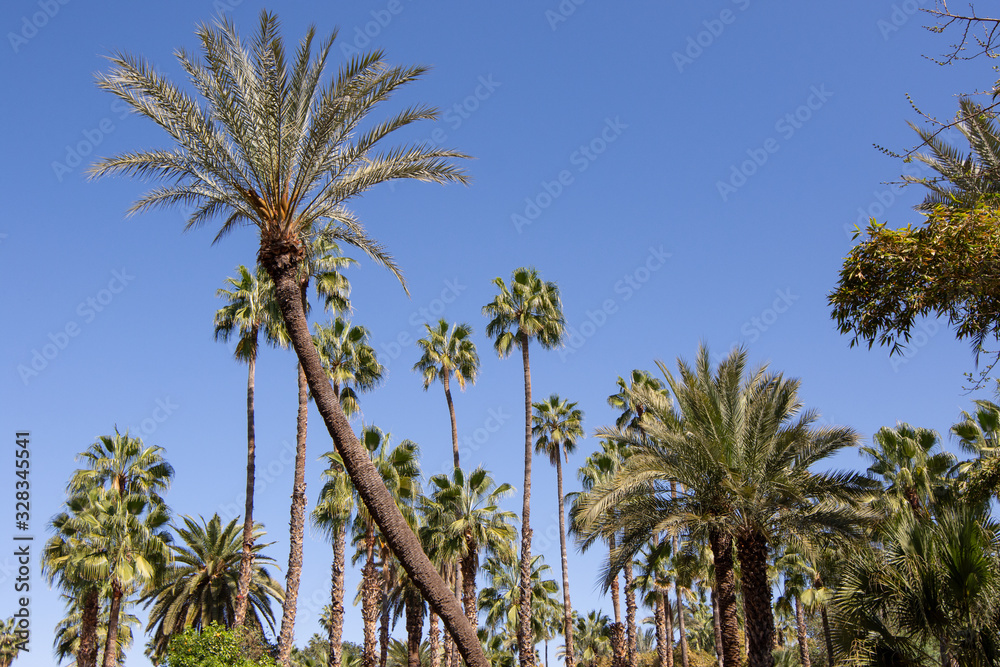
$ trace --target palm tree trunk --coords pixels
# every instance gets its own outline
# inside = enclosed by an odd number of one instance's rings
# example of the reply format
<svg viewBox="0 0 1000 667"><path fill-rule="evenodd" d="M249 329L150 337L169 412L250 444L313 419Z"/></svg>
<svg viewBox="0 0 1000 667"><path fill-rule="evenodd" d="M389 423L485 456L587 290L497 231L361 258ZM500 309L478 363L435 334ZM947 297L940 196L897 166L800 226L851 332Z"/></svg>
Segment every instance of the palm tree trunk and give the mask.
<svg viewBox="0 0 1000 667"><path fill-rule="evenodd" d="M675 589L677 597L678 617L678 639L681 651L681 663L682 667L689 667L689 648L686 636L686 630L684 616L683 591L682 587L675 584Z"/></svg>
<svg viewBox="0 0 1000 667"><path fill-rule="evenodd" d="M827 667L833 667L834 663L834 649L832 639L832 634L826 607L824 605L820 609L828 660Z"/></svg>
<svg viewBox="0 0 1000 667"><path fill-rule="evenodd" d="M461 559L463 594L463 600L467 618L474 627L478 626L478 616L476 594L476 575L478 568L478 546L470 534L466 537L467 547L467 554Z"/></svg>
<svg viewBox="0 0 1000 667"><path fill-rule="evenodd" d="M720 629L719 638L722 651L722 664L726 667L740 667L740 635L737 614L732 537L715 530L710 530L709 535L715 568L716 590L720 615Z"/></svg>
<svg viewBox="0 0 1000 667"><path fill-rule="evenodd" d="M83 604L81 624L80 639L76 662L78 667L97 667L98 645L97 630L99 621L100 605L100 596L97 588L88 588L83 595Z"/></svg>
<svg viewBox="0 0 1000 667"><path fill-rule="evenodd" d="M342 525L336 530L333 547L333 562L331 568L331 605L329 635L329 667L341 667L342 655L342 639L344 618L345 558L347 524L345 520Z"/></svg>
<svg viewBox="0 0 1000 667"><path fill-rule="evenodd" d="M565 522L565 512L563 492L562 459L562 452L558 452L556 458L557 486L557 498L559 518L560 549L561 555L563 592L564 602L564 617L563 621L565 657L565 667L574 667L574 644L572 614L572 608L570 598Z"/></svg>
<svg viewBox="0 0 1000 667"><path fill-rule="evenodd" d="M234 627L241 627L244 623L247 607L253 560L253 515L255 484L255 355L251 353L248 363L247 404L247 456L245 506L242 546L242 553L238 584L238 595L234 618ZM257 338L256 328L250 335L255 342Z"/></svg>
<svg viewBox="0 0 1000 667"><path fill-rule="evenodd" d="M627 648L628 663L630 667L636 667L637 663L637 642L636 615L637 607L634 586L634 574L631 561L624 568L626 608Z"/></svg>
<svg viewBox="0 0 1000 667"><path fill-rule="evenodd" d="M302 365L297 364L298 396L297 426L292 499L290 513L290 547L281 626L278 641L278 664L284 666L288 665L293 644L298 591L301 576L306 499L305 465L308 411L308 389L306 377ZM302 301L305 301L305 291L300 291Z"/></svg>
<svg viewBox="0 0 1000 667"><path fill-rule="evenodd" d="M615 623L621 624L620 593L620 587L617 575L612 580L609 589L611 595L614 615ZM614 535L609 536L609 559L616 546L616 540Z"/></svg>
<svg viewBox="0 0 1000 667"><path fill-rule="evenodd" d="M454 468L460 467L456 416L451 392L450 391L450 373L445 370L442 374L442 384L443 384L451 422Z"/></svg>
<svg viewBox="0 0 1000 667"><path fill-rule="evenodd" d="M627 658L626 633L624 625L619 621L609 625L609 632L613 655L612 660L612 667L626 667L627 663Z"/></svg>
<svg viewBox="0 0 1000 667"><path fill-rule="evenodd" d="M429 615L429 635L428 640L431 657L431 663L430 667L440 667L440 652L439 635L438 616L432 610Z"/></svg>
<svg viewBox="0 0 1000 667"><path fill-rule="evenodd" d="M109 609L109 616L104 655L103 667L116 667L117 663L117 649L119 630L119 620L121 604L121 600L123 596L123 592L121 587L117 580L112 580L112 591Z"/></svg>
<svg viewBox="0 0 1000 667"><path fill-rule="evenodd" d="M525 401L525 434L524 479L522 511L520 569L520 599L518 611L517 638L518 652L520 667L532 667L534 660L534 644L531 625L532 591L530 579L531 571L531 550L532 534L530 526L530 505L532 450L532 432L531 425L532 409L529 352L529 339L522 331L519 335L523 362Z"/></svg>
<svg viewBox="0 0 1000 667"><path fill-rule="evenodd" d="M748 667L773 667L774 622L771 601L771 589L767 575L767 545L763 537L754 531L744 531L737 537L737 548L741 569L741 589L743 594L745 622L748 647Z"/></svg>
<svg viewBox="0 0 1000 667"><path fill-rule="evenodd" d="M389 635L389 611L388 597L392 584L392 573L390 559L387 548L383 546L382 551L382 580L379 592L380 626L380 652L379 663L380 667L386 667L388 651Z"/></svg>
<svg viewBox="0 0 1000 667"><path fill-rule="evenodd" d="M405 604L407 635L407 645L408 667L420 667L420 649L423 621L423 601L419 594L415 595L412 591L407 593Z"/></svg>
<svg viewBox="0 0 1000 667"><path fill-rule="evenodd" d="M363 667L375 667L378 659L376 654L377 646L376 630L378 614L378 596L380 587L378 580L374 554L375 542L374 531L370 525L366 533L366 560L362 574L362 614L364 638L363 649Z"/></svg>
<svg viewBox="0 0 1000 667"><path fill-rule="evenodd" d="M444 667L453 667L454 649L454 644L452 636L446 629L444 633L443 643L444 657ZM445 580L450 586L454 584L456 579L456 569L450 562L446 569L446 575Z"/></svg>
<svg viewBox="0 0 1000 667"><path fill-rule="evenodd" d="M475 631L469 624L458 601L452 595L421 547L419 540L407 524L346 418L325 374L308 328L295 275L302 250L294 242L276 238L262 240L259 258L275 284L276 296L292 344L302 365L317 408L342 458L351 481L393 552L428 603L458 640L459 648L469 667L489 667Z"/></svg>
<svg viewBox="0 0 1000 667"><path fill-rule="evenodd" d="M654 614L656 625L657 651L661 667L673 667L672 632L671 614L665 603L662 592L656 595Z"/></svg>
<svg viewBox="0 0 1000 667"><path fill-rule="evenodd" d="M808 648L804 609L803 608L800 599L796 595L795 602L796 620L801 667L811 667L810 658Z"/></svg>
<svg viewBox="0 0 1000 667"><path fill-rule="evenodd" d="M723 655L723 645L721 625L721 619L720 608L716 591L717 587L714 583L711 590L711 596L713 608L713 629L715 641L715 649L717 657L719 663L719 667L725 667Z"/></svg>

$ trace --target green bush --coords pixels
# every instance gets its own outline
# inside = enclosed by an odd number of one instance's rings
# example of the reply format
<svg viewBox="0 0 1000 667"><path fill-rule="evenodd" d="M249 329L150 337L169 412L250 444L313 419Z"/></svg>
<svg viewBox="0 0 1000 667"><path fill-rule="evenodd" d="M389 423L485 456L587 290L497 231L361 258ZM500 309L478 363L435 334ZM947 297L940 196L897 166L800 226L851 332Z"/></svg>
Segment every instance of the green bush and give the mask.
<svg viewBox="0 0 1000 667"><path fill-rule="evenodd" d="M165 667L273 667L277 664L271 654L271 649L259 631L244 628L228 630L214 623L200 631L190 627L182 633L171 638L167 650Z"/></svg>

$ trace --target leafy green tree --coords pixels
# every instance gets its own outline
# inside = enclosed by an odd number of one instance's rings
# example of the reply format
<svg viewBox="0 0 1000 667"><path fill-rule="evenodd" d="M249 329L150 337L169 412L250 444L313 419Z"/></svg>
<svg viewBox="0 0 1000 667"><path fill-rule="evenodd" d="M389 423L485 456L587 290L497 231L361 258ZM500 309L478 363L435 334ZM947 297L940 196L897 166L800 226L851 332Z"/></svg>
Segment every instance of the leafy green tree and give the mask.
<svg viewBox="0 0 1000 667"><path fill-rule="evenodd" d="M158 581L145 592L143 600L148 608L151 604L146 631L153 631L150 652L157 661L165 654L170 637L190 626L200 630L215 622L225 628L236 627L240 593L239 580L242 559L241 532L235 519L224 526L216 513L210 520L197 522L190 517L183 517L184 527L175 528L180 541L170 544L174 554L173 564L158 577ZM268 545L257 542L265 534L261 524L256 524L253 537L254 564L249 588L246 625L251 628L274 630L274 614L270 604L272 599L281 602L284 596L280 583L271 577L264 565L274 560L260 553Z"/></svg>
<svg viewBox="0 0 1000 667"><path fill-rule="evenodd" d="M885 484L885 493L882 497L889 505L884 512L888 514L898 511L901 505L908 506L915 516L930 517L930 507L950 489L951 481L948 476L956 462L954 456L943 449L936 453L932 453L933 448L940 447L939 435L932 430L913 427L905 423L899 423L895 428L883 427L873 436L874 446L863 446L859 450L873 461L868 470L870 476Z"/></svg>
<svg viewBox="0 0 1000 667"><path fill-rule="evenodd" d="M610 636L610 618L598 611L591 610L586 616L577 615L575 619L576 657L578 663L585 666L595 665L599 659L610 657L611 653Z"/></svg>
<svg viewBox="0 0 1000 667"><path fill-rule="evenodd" d="M259 260L275 284L277 302L317 406L364 504L370 508L390 546L457 638L462 654L472 667L486 667L476 634L387 493L333 394L308 329L299 278L301 262L315 238L354 245L400 276L393 259L367 232L345 204L378 184L403 179L442 183L467 180L453 160L466 156L451 150L416 145L379 151L386 136L417 121L437 118L436 110L421 105L409 107L382 122L370 123L371 112L403 86L421 77L425 67L390 67L378 51L354 57L327 86L321 84L333 37L323 42L314 56L312 28L288 63L276 16L263 12L256 35L246 43L227 20L198 29L202 59L180 51L178 57L200 99L173 84L140 58L122 53L111 56L111 69L99 76L98 85L124 101L133 110L165 129L175 143L175 148L132 152L99 160L89 171L95 177L118 174L159 179L164 183L139 199L131 209L134 214L158 207L194 205L187 226L196 227L220 216L223 222L216 239L248 223L259 230ZM281 664L288 664L291 627L282 636ZM286 590L285 615L295 603L292 591Z"/></svg>
<svg viewBox="0 0 1000 667"><path fill-rule="evenodd" d="M425 391L436 380L440 380L443 386L451 420L453 455L455 469L460 467L457 424L450 386L450 382L453 375L463 392L467 383L475 383L479 369L479 359L474 342L471 340L472 330L471 326L465 323L449 326L446 320L441 319L435 328L426 323L427 337L418 340L417 344L423 353L412 369L421 373Z"/></svg>
<svg viewBox="0 0 1000 667"><path fill-rule="evenodd" d="M957 437L963 450L977 456L973 460L960 463L955 470L961 479L960 486L966 496L974 502L997 496L1000 488L1000 407L990 401L977 399L975 413L971 415L963 410L961 421L952 426L951 433Z"/></svg>
<svg viewBox="0 0 1000 667"><path fill-rule="evenodd" d="M556 394L552 394L546 401L534 403L533 427L532 431L536 438L535 451L547 455L557 474L557 500L562 572L563 604L563 631L565 642L566 667L573 667L574 661L572 610L569 588L568 559L566 545L565 510L562 464L564 458L568 461L569 454L575 451L577 439L584 436L582 427L583 413L574 403L563 400Z"/></svg>
<svg viewBox="0 0 1000 667"><path fill-rule="evenodd" d="M524 372L525 416L524 477L521 525L520 579L523 596L531 596L530 576L531 550L530 507L532 448L532 407L529 344L533 339L544 348L549 349L561 345L565 324L558 288L555 283L542 281L535 268L518 268L512 274L509 287L499 276L493 281L499 293L482 311L490 320L486 329L487 335L494 340L494 348L501 358L507 357L518 347L521 352ZM524 605L521 610L517 630L519 658L521 667L532 667L534 655L534 643L531 632L530 605Z"/></svg>
<svg viewBox="0 0 1000 667"><path fill-rule="evenodd" d="M190 627L171 639L168 646L165 667L271 667L277 664L271 654L272 650L260 634L259 630L247 627L226 629L213 622L201 630Z"/></svg>
<svg viewBox="0 0 1000 667"><path fill-rule="evenodd" d="M731 546L735 540L740 560L741 588L744 598L749 663L751 667L771 667L774 630L768 569L769 550L779 535L786 539L803 539L823 531L855 536L866 514L858 505L870 495L872 485L866 477L848 472L812 472L809 468L843 448L856 445L859 436L847 427L816 427L817 412L803 409L798 396L799 381L767 373L765 366L748 374L745 350L735 349L713 370L707 348L701 346L694 368L679 360L677 377L657 362L674 397L676 409L641 389L638 396L648 407L640 434L633 429L601 428L597 434L627 446L631 453L620 475L591 495L580 516L590 523L591 540L613 531L623 531L623 543L612 562L612 573L634 557L653 533L682 528L693 536L707 535L713 551L722 622L724 661L727 667L739 666ZM679 490L676 498L665 490L675 481Z"/></svg>
<svg viewBox="0 0 1000 667"><path fill-rule="evenodd" d="M245 265L238 265L239 278L226 278L226 287L217 290L217 296L225 300L226 305L215 313L215 339L228 342L235 332L239 334L234 353L237 360L248 364L247 397L247 462L245 506L239 585L241 593L237 600L234 624L241 627L246 612L252 569L254 526L253 515L255 484L255 376L259 337L262 332L269 343L285 347L288 343L275 302L273 285L268 277L257 271L251 272Z"/></svg>

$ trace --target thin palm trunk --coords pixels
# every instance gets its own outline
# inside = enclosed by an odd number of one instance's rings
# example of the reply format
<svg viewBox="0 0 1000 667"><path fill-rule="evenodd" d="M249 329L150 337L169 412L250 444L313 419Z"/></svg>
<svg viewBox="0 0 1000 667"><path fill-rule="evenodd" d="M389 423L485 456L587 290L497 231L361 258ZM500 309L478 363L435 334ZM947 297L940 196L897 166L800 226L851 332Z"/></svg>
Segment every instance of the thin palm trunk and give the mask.
<svg viewBox="0 0 1000 667"><path fill-rule="evenodd" d="M689 659L688 644L686 636L686 629L684 617L683 590L681 586L675 584L675 589L677 598L678 618L678 639L681 651L681 663L682 667L688 667L689 663Z"/></svg>
<svg viewBox="0 0 1000 667"><path fill-rule="evenodd" d="M620 593L620 586L617 574L611 581L609 589L611 595L614 615L615 623L621 624ZM616 540L613 534L609 539L609 557L616 547Z"/></svg>
<svg viewBox="0 0 1000 667"><path fill-rule="evenodd" d="M626 612L627 646L627 651L628 663L630 667L636 667L637 663L637 653L636 649L637 641L636 618L637 607L634 586L634 575L631 561L623 568L625 584Z"/></svg>
<svg viewBox="0 0 1000 667"><path fill-rule="evenodd" d="M796 595L795 602L796 620L801 667L811 667L810 658L808 648L804 609L799 598Z"/></svg>
<svg viewBox="0 0 1000 667"><path fill-rule="evenodd" d="M454 643L453 638L446 628L444 635L444 639L443 643L444 653L444 661L445 667L453 667L454 659ZM449 586L454 586L456 579L456 568L450 564L447 568L445 580Z"/></svg>
<svg viewBox="0 0 1000 667"><path fill-rule="evenodd" d="M392 571L387 547L383 546L382 551L382 581L379 593L380 625L380 652L379 663L380 667L386 667L388 651L390 611L388 601L388 595L391 588Z"/></svg>
<svg viewBox="0 0 1000 667"><path fill-rule="evenodd" d="M298 393L297 430L292 499L290 513L290 547L281 627L278 642L278 664L284 666L289 664L293 643L298 591L301 576L306 498L305 466L308 408L308 389L306 377L302 365L297 364Z"/></svg>
<svg viewBox="0 0 1000 667"><path fill-rule="evenodd" d="M99 647L97 635L100 607L100 596L97 588L88 588L83 595L83 603L81 624L80 641L77 657L77 667L96 667Z"/></svg>
<svg viewBox="0 0 1000 667"><path fill-rule="evenodd" d="M831 629L829 621L826 607L822 606L820 611L821 615L824 636L827 653L827 667L832 667L834 664L834 652Z"/></svg>
<svg viewBox="0 0 1000 667"><path fill-rule="evenodd" d="M314 400L354 486L393 551L432 609L441 616L449 630L459 639L459 648L469 667L489 667L475 631L469 624L458 601L454 598L421 547L419 540L407 524L345 416L326 376L308 328L295 275L297 264L295 258L301 251L290 243L279 240L269 241L264 239L259 257L275 284L276 299L283 316L290 339L304 369Z"/></svg>
<svg viewBox="0 0 1000 667"><path fill-rule="evenodd" d="M523 362L525 401L525 439L524 478L522 512L520 568L520 598L518 612L517 638L519 661L521 667L532 667L534 660L534 644L531 625L532 592L530 579L532 534L530 526L530 505L532 450L532 408L529 351L529 342L526 334L520 333L520 344Z"/></svg>
<svg viewBox="0 0 1000 667"><path fill-rule="evenodd" d="M248 360L247 403L247 454L245 507L242 546L242 552L238 584L238 594L234 617L234 626L239 628L243 625L246 613L252 571L254 534L253 529L253 515L255 484L255 354L251 353ZM257 331L255 327L250 334L256 348Z"/></svg>
<svg viewBox="0 0 1000 667"><path fill-rule="evenodd" d="M767 575L767 545L762 536L753 531L745 531L737 537L737 547L741 569L741 589L743 594L748 651L748 667L773 667L774 662L772 652L774 637L773 613L771 603L771 589Z"/></svg>
<svg viewBox="0 0 1000 667"><path fill-rule="evenodd" d="M720 617L719 643L722 649L722 664L726 667L740 667L740 641L737 608L732 538L728 535L711 529L709 535L715 568L716 588Z"/></svg>
<svg viewBox="0 0 1000 667"><path fill-rule="evenodd" d="M672 614L667 603L664 599L664 594L661 592L656 595L654 614L656 621L657 643L657 653L662 667L673 667Z"/></svg>
<svg viewBox="0 0 1000 667"><path fill-rule="evenodd" d="M420 657L419 652L421 640L423 621L423 600L419 595L409 591L406 596L405 605L407 636L407 651L408 667L420 667Z"/></svg>
<svg viewBox="0 0 1000 667"><path fill-rule="evenodd" d="M476 575L478 568L478 546L471 536L467 534L466 538L467 546L467 554L461 559L462 574L463 600L468 620L474 627L478 625L478 618L476 592Z"/></svg>
<svg viewBox="0 0 1000 667"><path fill-rule="evenodd" d="M119 619L123 592L121 587L117 580L112 580L112 591L109 609L109 617L104 654L103 667L116 667L117 663L117 649L119 630Z"/></svg>
<svg viewBox="0 0 1000 667"><path fill-rule="evenodd" d="M368 526L366 536L366 560L362 574L362 614L364 638L363 651L363 667L375 667L378 659L376 652L377 648L376 627L377 627L379 586L374 552L375 546L375 538L373 528Z"/></svg>
<svg viewBox="0 0 1000 667"><path fill-rule="evenodd" d="M329 667L341 667L342 655L342 640L344 619L345 565L346 537L347 525L345 520L342 525L336 529L333 548L333 562L331 568L331 606L329 630Z"/></svg>
<svg viewBox="0 0 1000 667"><path fill-rule="evenodd" d="M430 667L440 667L441 658L440 653L439 633L438 616L432 610L429 615L429 635L428 640L431 657L431 663Z"/></svg>
<svg viewBox="0 0 1000 667"><path fill-rule="evenodd" d="M711 593L711 597L713 609L713 631L715 639L715 650L720 667L725 667L723 655L723 645L721 623L720 607L718 602L717 585L713 582ZM832 661L828 664L832 665Z"/></svg>
<svg viewBox="0 0 1000 667"><path fill-rule="evenodd" d="M572 608L570 598L565 523L565 512L563 492L562 460L561 451L556 457L557 487L557 493L559 520L560 542L563 587L564 607L563 629L565 652L565 667L574 667L574 644L572 614Z"/></svg>
<svg viewBox="0 0 1000 667"><path fill-rule="evenodd" d="M450 373L446 370L442 370L442 384L443 384L451 422L452 440L454 465L455 469L460 467L460 463L458 443L457 424L455 411L452 396L450 389Z"/></svg>

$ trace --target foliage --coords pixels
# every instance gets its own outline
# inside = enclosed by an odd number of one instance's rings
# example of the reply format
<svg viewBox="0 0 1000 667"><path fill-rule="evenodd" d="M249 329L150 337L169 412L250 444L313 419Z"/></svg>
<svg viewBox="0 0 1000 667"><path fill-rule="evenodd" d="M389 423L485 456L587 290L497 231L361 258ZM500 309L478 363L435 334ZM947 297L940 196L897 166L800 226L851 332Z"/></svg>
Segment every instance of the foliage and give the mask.
<svg viewBox="0 0 1000 667"><path fill-rule="evenodd" d="M0 667L8 667L20 652L24 638L17 633L17 619L12 617L4 621L0 621Z"/></svg>
<svg viewBox="0 0 1000 667"><path fill-rule="evenodd" d="M259 632L249 628L224 629L214 622L201 630L190 628L170 639L167 651L165 667L271 667L277 664L271 654L272 650Z"/></svg>

